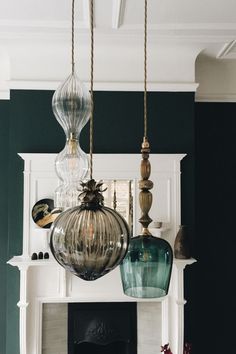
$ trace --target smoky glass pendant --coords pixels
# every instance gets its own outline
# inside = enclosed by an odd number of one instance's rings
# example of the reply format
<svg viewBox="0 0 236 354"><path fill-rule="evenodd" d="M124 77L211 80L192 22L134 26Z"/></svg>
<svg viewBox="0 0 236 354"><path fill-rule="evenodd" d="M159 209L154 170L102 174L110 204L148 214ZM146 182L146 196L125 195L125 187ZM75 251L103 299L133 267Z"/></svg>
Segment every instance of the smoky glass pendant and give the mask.
<svg viewBox="0 0 236 354"><path fill-rule="evenodd" d="M131 239L127 254L120 266L121 277L124 293L129 296L139 298L159 298L168 294L169 285L171 276L173 257L172 249L169 243L163 239L149 235L140 235Z"/></svg>
<svg viewBox="0 0 236 354"><path fill-rule="evenodd" d="M71 208L61 213L56 219L51 228L50 247L53 255L59 264L75 275L85 280L95 280L103 276L118 266L125 256L127 252L129 241L129 229L128 225L123 217L113 209L103 206L103 199L101 187L103 183L96 183L93 179L85 183L82 183L83 191L80 196L81 200L81 204L77 207Z"/></svg>

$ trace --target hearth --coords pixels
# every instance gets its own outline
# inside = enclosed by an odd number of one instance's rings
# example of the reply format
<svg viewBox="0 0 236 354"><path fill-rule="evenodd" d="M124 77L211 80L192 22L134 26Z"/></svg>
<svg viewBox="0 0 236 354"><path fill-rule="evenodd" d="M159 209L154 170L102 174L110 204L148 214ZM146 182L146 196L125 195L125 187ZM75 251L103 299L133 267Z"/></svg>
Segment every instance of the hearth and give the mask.
<svg viewBox="0 0 236 354"><path fill-rule="evenodd" d="M137 307L136 303L126 303L72 303L68 304L68 354L137 354Z"/></svg>

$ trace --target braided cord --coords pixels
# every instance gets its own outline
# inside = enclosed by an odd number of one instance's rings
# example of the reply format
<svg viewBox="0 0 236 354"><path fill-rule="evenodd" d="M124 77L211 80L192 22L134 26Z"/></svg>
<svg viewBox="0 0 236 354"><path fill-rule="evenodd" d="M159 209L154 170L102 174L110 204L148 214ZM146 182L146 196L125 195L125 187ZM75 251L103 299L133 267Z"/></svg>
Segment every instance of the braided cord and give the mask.
<svg viewBox="0 0 236 354"><path fill-rule="evenodd" d="M147 138L147 0L145 0L144 22L144 137Z"/></svg>
<svg viewBox="0 0 236 354"><path fill-rule="evenodd" d="M93 91L93 87L94 57L94 1L90 0L90 26L91 46L91 68L90 86L91 102L91 106L90 125L90 179L92 179L93 173L93 133L94 113L94 106Z"/></svg>

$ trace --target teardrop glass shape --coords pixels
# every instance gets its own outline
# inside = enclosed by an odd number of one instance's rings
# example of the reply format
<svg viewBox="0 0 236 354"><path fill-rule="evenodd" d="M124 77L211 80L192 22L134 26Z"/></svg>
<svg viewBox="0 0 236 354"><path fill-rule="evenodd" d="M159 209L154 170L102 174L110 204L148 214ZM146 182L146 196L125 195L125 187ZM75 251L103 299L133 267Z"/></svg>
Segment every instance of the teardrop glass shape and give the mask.
<svg viewBox="0 0 236 354"><path fill-rule="evenodd" d="M131 238L127 254L123 261L121 262L120 269L123 288L125 294L132 297L139 298L159 298L168 294L169 285L171 276L173 258L173 254L171 246L166 240L150 235L141 235L136 237Z"/></svg>
<svg viewBox="0 0 236 354"><path fill-rule="evenodd" d="M52 108L55 116L57 120L62 127L68 139L71 135L78 137L82 129L88 121L91 110L91 97L89 91L85 85L80 81L75 73L73 73L58 87L53 96L52 103Z"/></svg>

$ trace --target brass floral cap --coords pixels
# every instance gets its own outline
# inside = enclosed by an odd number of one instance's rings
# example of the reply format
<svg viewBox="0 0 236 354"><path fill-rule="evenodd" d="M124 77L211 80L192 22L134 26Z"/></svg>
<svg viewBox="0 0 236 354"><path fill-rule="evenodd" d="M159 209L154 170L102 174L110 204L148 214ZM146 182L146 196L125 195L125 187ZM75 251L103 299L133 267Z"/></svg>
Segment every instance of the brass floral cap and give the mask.
<svg viewBox="0 0 236 354"><path fill-rule="evenodd" d="M102 181L97 182L93 179L92 179L86 182L81 182L82 190L83 191L79 194L79 198L83 206L84 205L90 205L92 204L96 206L100 205L103 206L104 202L104 198L102 194L103 192L107 190L107 188L102 189L103 183Z"/></svg>

